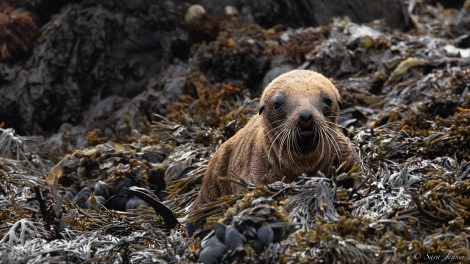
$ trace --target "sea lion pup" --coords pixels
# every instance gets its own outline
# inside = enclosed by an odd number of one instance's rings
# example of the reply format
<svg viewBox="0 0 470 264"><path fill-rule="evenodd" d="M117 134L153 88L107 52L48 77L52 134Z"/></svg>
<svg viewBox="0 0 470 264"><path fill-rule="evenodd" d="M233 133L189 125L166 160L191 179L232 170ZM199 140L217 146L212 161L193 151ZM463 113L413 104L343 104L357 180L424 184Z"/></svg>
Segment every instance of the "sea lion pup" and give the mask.
<svg viewBox="0 0 470 264"><path fill-rule="evenodd" d="M358 156L353 148L350 140L342 134L336 123L339 109L340 95L335 86L324 76L316 72L305 70L294 70L283 74L272 81L265 89L260 100L259 113L251 118L247 125L224 143L220 147L210 160L204 176L201 189L192 210L203 204L214 201L221 196L237 193L242 186L222 178L236 176L257 185L266 184L281 180L288 182L297 181L302 174L313 176L319 171L331 178L333 171L333 166L339 167L342 162L346 163L342 170L349 170L358 160Z"/></svg>

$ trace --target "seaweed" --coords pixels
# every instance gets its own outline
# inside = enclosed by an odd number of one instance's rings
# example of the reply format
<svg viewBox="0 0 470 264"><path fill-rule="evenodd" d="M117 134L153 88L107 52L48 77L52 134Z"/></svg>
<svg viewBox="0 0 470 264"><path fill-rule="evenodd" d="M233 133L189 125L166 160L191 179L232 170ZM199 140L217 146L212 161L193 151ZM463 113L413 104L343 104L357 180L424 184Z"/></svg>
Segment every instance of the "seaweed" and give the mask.
<svg viewBox="0 0 470 264"><path fill-rule="evenodd" d="M17 221L3 237L0 243L8 243L9 246L13 246L18 244L23 245L30 239L35 237L39 234L43 233L43 237L46 231L41 229L41 228L37 226L38 224L27 219L22 219Z"/></svg>
<svg viewBox="0 0 470 264"><path fill-rule="evenodd" d="M258 80L262 77L269 67L269 61L268 59L272 52L273 46L270 42L270 37L264 29L254 24L247 24L239 22L235 20L229 20L219 26L219 33L214 41L197 45L193 52L198 65L201 70L207 74L212 76L219 82L240 82L251 91L255 91L259 82Z"/></svg>
<svg viewBox="0 0 470 264"><path fill-rule="evenodd" d="M3 158L13 160L24 163L28 168L37 170L43 172L49 171L50 162L43 158L38 154L40 145L43 139L42 137L30 136L20 136L16 134L14 129L10 128L4 129L0 127L0 157Z"/></svg>
<svg viewBox="0 0 470 264"><path fill-rule="evenodd" d="M0 5L0 62L12 62L19 59L23 59L30 55L34 46L34 42L39 33L38 29L32 17L26 12L19 12L15 10L6 2L2 2Z"/></svg>
<svg viewBox="0 0 470 264"><path fill-rule="evenodd" d="M322 42L325 38L321 31L317 31L312 28L308 28L303 30L298 30L286 43L281 45L277 47L276 52L278 54L285 54L285 61L300 65L306 61L306 55L315 49L315 45L317 45Z"/></svg>
<svg viewBox="0 0 470 264"><path fill-rule="evenodd" d="M358 25L345 18L335 18L325 27L286 29L281 25L266 30L254 24L238 22L236 17L218 17L208 14L199 17L199 23L182 22L170 4L131 14L118 9L122 2L95 7L91 5L68 5L43 28L34 48L37 62L44 62L38 54L63 54L47 51L54 46L70 55L55 58L40 67L30 61L33 69L27 72L17 64L0 64L2 81L0 99L8 103L0 120L0 263L76 262L81 263L180 263L351 263L435 263L440 262L465 263L469 262L470 185L469 82L467 5L460 10L445 10L420 3L409 3L419 28L408 32L394 31L379 21ZM193 219L186 218L200 188L210 156L222 143L237 132L257 111L259 85L269 74L296 66L321 72L334 78L343 99L338 122L357 147L361 162L351 170L328 179L320 173L314 177L299 176L298 181L256 186L233 175L221 179L234 181L242 186L243 191L195 209ZM25 100L15 105L16 88L26 76L35 89L42 79L37 76L44 76L51 85L41 92L50 98L72 103L65 111L58 110L49 116L70 115L70 119L55 120L38 130L26 124L35 133L57 129L56 122L62 126L59 133L43 142L40 137L22 136L24 129L11 130L11 120L32 119L33 108L16 116L18 106L24 107L33 101ZM165 55L152 57L149 63L163 70L151 72L148 82L137 64L121 64L109 57L119 44L134 46L129 43L110 43L109 33L121 29L120 18L136 22L155 33L159 40L146 47L165 51ZM147 89L132 99L115 96L106 98L92 108L65 99L86 97L90 106L108 95L115 82L108 82L111 75L120 83L130 75L146 84ZM198 220L206 221L193 238L181 223ZM336 183L346 179L362 179L360 187L348 189ZM97 17L93 31L82 16ZM92 49L77 44L76 39L95 43ZM86 75L94 80L79 78L79 86L69 78ZM56 105L35 97L34 104ZM124 28L119 33L133 35L134 29ZM149 205L134 195L141 191ZM52 70L38 73L36 68ZM68 27L74 32L62 31Z"/></svg>

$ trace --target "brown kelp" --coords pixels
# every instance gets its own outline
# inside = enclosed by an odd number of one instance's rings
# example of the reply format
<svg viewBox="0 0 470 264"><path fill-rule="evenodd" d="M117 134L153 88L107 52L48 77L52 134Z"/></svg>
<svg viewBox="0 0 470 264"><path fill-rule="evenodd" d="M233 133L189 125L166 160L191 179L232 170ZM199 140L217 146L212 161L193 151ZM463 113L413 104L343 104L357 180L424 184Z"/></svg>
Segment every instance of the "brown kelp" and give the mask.
<svg viewBox="0 0 470 264"><path fill-rule="evenodd" d="M99 114L88 113L92 120L108 120L94 130L91 120L86 126L64 124L61 132L43 142L39 137L20 136L9 128L0 127L0 260L6 263L74 262L81 263L341 263L434 263L438 262L465 263L469 262L470 214L470 104L470 70L468 4L458 11L419 3L411 7L417 28L407 32L394 31L381 20L359 25L346 18L335 18L326 26L294 29L278 26L268 29L238 21L236 17L203 17L215 25L182 25L178 32L188 30L188 37L198 40L171 45L164 47L174 51L188 50L163 71L153 76L146 85L146 90L131 99L112 97L94 109L101 109ZM276 182L262 187L240 180L244 192L225 197L196 209L192 220L207 220L191 237L184 226L189 209L197 194L210 156L220 144L236 133L257 110L256 96L269 76L292 68L316 70L334 79L343 99L338 122L357 148L362 163L328 180L320 172L312 178L301 174L296 182ZM150 13L159 17L138 16L152 28L169 29L183 19L154 9ZM57 23L93 11L92 7L68 7L59 14ZM336 183L347 178L361 179L359 188L347 188ZM111 13L108 8L97 8L117 26L121 13ZM42 31L53 40L61 39L50 23ZM83 31L80 35L87 40L95 37ZM63 142L65 147L59 151L54 142ZM86 29L90 26L83 18L79 25ZM53 156L58 160L53 167L48 159ZM81 54L74 47L71 54ZM0 115L0 123L8 118Z"/></svg>

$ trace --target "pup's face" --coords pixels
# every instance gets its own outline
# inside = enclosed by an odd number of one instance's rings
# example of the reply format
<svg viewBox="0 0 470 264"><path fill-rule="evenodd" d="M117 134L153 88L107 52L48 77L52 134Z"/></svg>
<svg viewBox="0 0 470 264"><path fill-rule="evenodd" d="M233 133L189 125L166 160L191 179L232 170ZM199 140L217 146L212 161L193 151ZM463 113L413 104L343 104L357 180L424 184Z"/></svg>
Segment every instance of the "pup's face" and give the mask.
<svg viewBox="0 0 470 264"><path fill-rule="evenodd" d="M317 146L319 141L324 139L333 132L332 127L336 126L336 121L339 108L340 98L339 93L335 86L326 78L322 75L311 71L301 70L295 70L280 76L272 81L266 88L261 98L259 114L263 115L270 129L272 140L284 140L287 144L291 141L290 147L301 152L309 151ZM282 138L283 132L286 139Z"/></svg>

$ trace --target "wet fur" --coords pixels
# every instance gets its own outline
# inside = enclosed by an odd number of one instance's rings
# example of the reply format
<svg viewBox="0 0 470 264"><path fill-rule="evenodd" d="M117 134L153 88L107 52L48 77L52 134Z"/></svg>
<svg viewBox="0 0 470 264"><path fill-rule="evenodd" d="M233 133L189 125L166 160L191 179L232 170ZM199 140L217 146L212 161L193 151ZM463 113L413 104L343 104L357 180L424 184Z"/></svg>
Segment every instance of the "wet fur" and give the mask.
<svg viewBox="0 0 470 264"><path fill-rule="evenodd" d="M254 184L265 184L284 179L285 182L296 181L301 174L314 175L319 171L331 178L333 165L337 167L344 161L348 162L343 170L347 170L359 159L349 139L343 135L336 124L337 114L339 110L340 96L335 86L321 74L305 70L294 70L278 77L267 86L261 97L259 113L250 119L247 125L222 145L211 158L203 179L202 187L193 207L213 201L222 196L239 192L240 185L226 181L223 177L232 177L236 175ZM303 122L304 126L302 131L296 127L300 127L299 115L302 111L311 112L313 125L312 130L314 136L301 138L301 131L310 136L310 122ZM318 131L319 126L323 127L322 133Z"/></svg>

